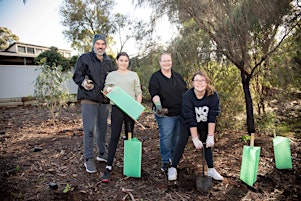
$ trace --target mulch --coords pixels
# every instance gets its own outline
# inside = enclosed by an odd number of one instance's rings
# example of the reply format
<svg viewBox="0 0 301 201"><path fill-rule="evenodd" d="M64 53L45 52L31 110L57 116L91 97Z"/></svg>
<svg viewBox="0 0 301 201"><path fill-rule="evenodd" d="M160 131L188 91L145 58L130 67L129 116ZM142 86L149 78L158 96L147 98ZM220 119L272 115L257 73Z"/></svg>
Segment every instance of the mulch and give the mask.
<svg viewBox="0 0 301 201"><path fill-rule="evenodd" d="M215 168L224 176L224 182L213 181L213 188L206 194L197 191L195 183L196 177L200 175L202 170L201 152L195 150L192 143L187 144L183 157L179 165L177 182L169 182L160 169L159 136L156 123L151 112L146 112L139 122L143 124L147 129L136 126L135 135L143 144L141 179L123 176L123 139L119 141L110 182L106 184L99 182L106 164L97 161L97 173L93 174L87 173L83 165L82 141L83 133L81 121L80 104L72 104L63 109L53 125L49 119L49 111L45 108L34 106L7 107L1 108L0 125L0 190L1 200L89 200L162 200L243 200L301 200L301 179L300 164L301 156L300 139L290 137L293 169L281 170L275 168L272 140L273 136L262 133L256 133L255 146L261 147L260 158L257 179L253 186L249 186L240 180L240 172L243 146L249 143L242 140L242 136L246 135L245 131L238 131L230 128L217 131L216 136L216 143L213 151Z"/></svg>

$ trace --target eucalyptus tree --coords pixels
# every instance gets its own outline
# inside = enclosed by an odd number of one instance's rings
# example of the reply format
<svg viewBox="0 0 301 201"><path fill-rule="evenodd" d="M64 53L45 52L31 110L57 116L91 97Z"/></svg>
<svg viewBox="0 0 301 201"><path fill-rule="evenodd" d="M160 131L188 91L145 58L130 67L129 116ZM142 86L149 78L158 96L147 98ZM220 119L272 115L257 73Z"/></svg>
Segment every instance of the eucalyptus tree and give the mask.
<svg viewBox="0 0 301 201"><path fill-rule="evenodd" d="M62 32L67 39L67 40L71 42L71 46L76 49L80 52L85 52L91 50L92 40L94 34L101 33L107 35L107 36L115 32L114 21L114 15L112 12L113 6L115 5L115 1L113 0L64 0L60 8L60 13L63 18L62 23L66 29Z"/></svg>
<svg viewBox="0 0 301 201"><path fill-rule="evenodd" d="M276 52L273 56L271 64L273 67L271 75L273 75L270 80L273 86L280 87L286 90L291 87L294 90L301 91L301 21L299 26L294 33L285 40L282 46ZM275 79L275 75L281 75L281 79Z"/></svg>
<svg viewBox="0 0 301 201"><path fill-rule="evenodd" d="M261 68L271 55L280 45L284 40L296 27L300 18L300 8L297 1L285 0L264 1L260 0L135 0L136 4L141 6L146 4L152 7L155 16L160 16L167 14L172 21L182 24L188 20L194 19L196 27L207 33L215 47L215 51L223 55L239 69L245 98L247 121L247 130L249 134L255 132L255 128L253 108L253 103L250 88L251 79L260 72Z"/></svg>
<svg viewBox="0 0 301 201"><path fill-rule="evenodd" d="M149 39L153 30L148 24L137 18L135 16L125 15L118 13L113 13L113 9L116 4L115 0L64 0L60 8L60 13L63 18L62 23L65 27L63 33L67 40L71 42L71 46L79 51L80 53L88 51L91 49L91 42L94 34L99 33L105 34L110 44L114 44L118 43L117 52L123 51L123 50L130 39L134 39L138 45L150 43ZM113 52L111 45L106 50Z"/></svg>
<svg viewBox="0 0 301 201"><path fill-rule="evenodd" d="M179 31L179 35L173 39L171 43L168 47L168 51L173 52L174 56L174 61L175 65L174 65L178 72L182 74L187 81L190 76L200 69L201 65L203 67L208 65L208 63L214 59L217 60L216 55L212 50L212 44L209 39L208 35L203 31L196 27L196 23L192 20L189 20L182 24L182 28Z"/></svg>
<svg viewBox="0 0 301 201"><path fill-rule="evenodd" d="M116 13L114 17L115 36L117 36L113 39L120 44L119 49L116 51L120 52L123 51L127 43L132 39L134 39L137 45L143 47L147 46L146 44L152 43L151 42L151 35L153 31L152 27L147 23L142 20L140 20L134 16L129 15L125 15L118 13Z"/></svg>

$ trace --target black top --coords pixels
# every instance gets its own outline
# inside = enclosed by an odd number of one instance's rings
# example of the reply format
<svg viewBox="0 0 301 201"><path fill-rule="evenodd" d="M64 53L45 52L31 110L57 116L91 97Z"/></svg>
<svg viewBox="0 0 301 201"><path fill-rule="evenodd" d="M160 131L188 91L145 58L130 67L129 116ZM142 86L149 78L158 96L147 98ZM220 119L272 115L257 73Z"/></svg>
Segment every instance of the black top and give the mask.
<svg viewBox="0 0 301 201"><path fill-rule="evenodd" d="M152 98L157 95L160 97L162 107L168 109L168 114L165 115L170 116L176 116L180 114L181 110L182 99L183 95L187 89L187 87L186 83L179 73L176 72L172 70L172 73L171 78L166 77L161 71L161 70L156 71L158 72L153 73L153 74L150 79L148 88L150 93L151 97Z"/></svg>
<svg viewBox="0 0 301 201"><path fill-rule="evenodd" d="M214 92L214 94L209 96L207 96L207 92L202 99L198 99L195 94L194 89L195 88L192 88L186 92L183 97L182 110L182 112L180 116L180 119L185 122L185 123L188 128L193 127L197 127L197 128L199 132L202 130L208 131L208 123L214 123L216 122L216 118L220 112L219 98L217 92Z"/></svg>
<svg viewBox="0 0 301 201"><path fill-rule="evenodd" d="M106 77L108 73L116 69L115 66L110 58L105 54L104 53L103 61L99 60L94 52L87 52L89 53L85 53L80 56L76 63L75 70L73 77L74 82L79 86L78 90L77 99L80 100L88 100L93 101L98 103L102 103L104 102L104 98L102 93L101 92L103 89ZM83 81L85 78L85 76L89 76L87 77L94 82L94 88L91 90L85 90L81 85Z"/></svg>

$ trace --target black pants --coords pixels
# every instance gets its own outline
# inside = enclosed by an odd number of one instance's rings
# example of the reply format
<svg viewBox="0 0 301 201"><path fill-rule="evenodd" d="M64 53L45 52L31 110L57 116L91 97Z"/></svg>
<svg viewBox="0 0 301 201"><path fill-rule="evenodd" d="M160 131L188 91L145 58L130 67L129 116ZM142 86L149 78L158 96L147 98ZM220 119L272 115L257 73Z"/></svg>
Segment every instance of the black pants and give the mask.
<svg viewBox="0 0 301 201"><path fill-rule="evenodd" d="M177 144L175 150L172 162L172 167L174 167L176 168L181 158L184 151L186 145L188 141L189 136L191 135L190 132L189 128L187 128L180 120L180 130L179 139ZM205 157L208 167L209 168L213 168L213 162L212 151L211 147L208 148L204 147L205 149ZM204 143L205 143L208 135L208 132L206 131L200 131L199 134L200 140ZM200 163L202 159L203 158L200 158Z"/></svg>
<svg viewBox="0 0 301 201"><path fill-rule="evenodd" d="M112 105L111 120L111 137L108 149L108 155L107 164L108 166L112 166L116 151L122 128L122 124L124 123L126 138L126 140L128 136L127 136L129 132L131 132L133 137L134 123L136 122L132 119L115 105Z"/></svg>

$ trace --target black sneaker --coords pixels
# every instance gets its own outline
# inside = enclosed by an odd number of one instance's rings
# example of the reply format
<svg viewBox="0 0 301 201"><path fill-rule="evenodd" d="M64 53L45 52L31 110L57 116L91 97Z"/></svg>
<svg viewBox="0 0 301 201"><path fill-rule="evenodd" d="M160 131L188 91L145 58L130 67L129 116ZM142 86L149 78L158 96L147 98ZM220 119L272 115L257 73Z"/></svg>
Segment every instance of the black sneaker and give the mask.
<svg viewBox="0 0 301 201"><path fill-rule="evenodd" d="M112 171L106 168L102 177L101 178L101 182L104 183L108 183L109 181L110 176L111 172Z"/></svg>

